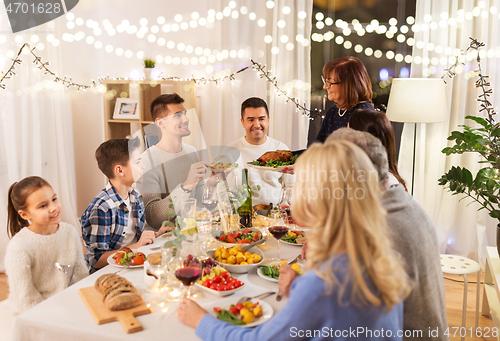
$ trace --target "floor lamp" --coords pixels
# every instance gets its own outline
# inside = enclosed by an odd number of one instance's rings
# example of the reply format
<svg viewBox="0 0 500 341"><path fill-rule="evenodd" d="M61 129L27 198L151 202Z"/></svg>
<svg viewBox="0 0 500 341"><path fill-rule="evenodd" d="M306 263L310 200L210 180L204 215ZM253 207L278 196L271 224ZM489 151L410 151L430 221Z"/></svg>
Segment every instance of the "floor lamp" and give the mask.
<svg viewBox="0 0 500 341"><path fill-rule="evenodd" d="M407 123L415 123L414 128L413 161L411 195L414 191L416 144L417 123L430 123L443 122L448 119L448 109L446 100L445 85L443 79L413 78L398 78L393 80L386 113L388 118L392 121Z"/></svg>

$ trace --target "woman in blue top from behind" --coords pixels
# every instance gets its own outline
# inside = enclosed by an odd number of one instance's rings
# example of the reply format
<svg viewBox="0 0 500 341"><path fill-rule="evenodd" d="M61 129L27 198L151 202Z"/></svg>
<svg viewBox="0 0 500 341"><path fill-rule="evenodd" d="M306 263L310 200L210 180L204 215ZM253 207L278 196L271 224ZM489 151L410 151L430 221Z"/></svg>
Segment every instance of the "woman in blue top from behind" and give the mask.
<svg viewBox="0 0 500 341"><path fill-rule="evenodd" d="M409 291L409 284L400 260L391 247L386 231L385 213L379 202L378 196L379 190L378 175L367 155L358 147L348 141L336 141L328 145L314 144L297 159L295 171L297 175L293 195L292 210L293 218L301 225L311 227L308 238L307 266L310 270L293 283L287 304L269 321L253 329L246 329L215 319L193 301L185 298L178 308L178 317L183 323L196 329L196 334L204 340L287 340L292 338L313 340L330 339L402 340L402 300Z"/></svg>

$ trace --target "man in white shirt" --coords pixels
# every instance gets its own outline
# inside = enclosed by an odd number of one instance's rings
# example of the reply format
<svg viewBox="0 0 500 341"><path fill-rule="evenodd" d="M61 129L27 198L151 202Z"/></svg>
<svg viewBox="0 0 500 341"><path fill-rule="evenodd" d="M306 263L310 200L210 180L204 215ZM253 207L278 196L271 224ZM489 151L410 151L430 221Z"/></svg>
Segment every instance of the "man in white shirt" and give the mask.
<svg viewBox="0 0 500 341"><path fill-rule="evenodd" d="M241 122L244 129L245 129L246 135L230 143L229 146L237 148L240 152L243 163L240 167L248 168L249 184L253 190L253 196L252 201L253 205L273 203L275 206L279 203L281 191L281 186L278 179L283 173L267 170L263 170L247 167L247 163L257 159L266 152L280 150L289 150L288 146L281 142L267 136L270 119L268 108L265 101L256 97L252 97L245 100L241 106ZM241 184L241 171L236 177ZM284 178L291 177L291 175L284 175ZM258 184L261 189L256 189Z"/></svg>

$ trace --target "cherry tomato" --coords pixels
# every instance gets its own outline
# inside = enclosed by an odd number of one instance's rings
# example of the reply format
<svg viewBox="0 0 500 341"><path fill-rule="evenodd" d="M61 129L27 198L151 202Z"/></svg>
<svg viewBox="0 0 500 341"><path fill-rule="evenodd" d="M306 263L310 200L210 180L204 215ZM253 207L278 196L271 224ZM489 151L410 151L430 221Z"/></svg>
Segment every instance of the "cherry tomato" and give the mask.
<svg viewBox="0 0 500 341"><path fill-rule="evenodd" d="M221 308L217 307L215 307L213 308L216 313L220 313L221 312Z"/></svg>
<svg viewBox="0 0 500 341"><path fill-rule="evenodd" d="M239 311L238 312L243 308L243 305L240 303L236 304L235 308Z"/></svg>
<svg viewBox="0 0 500 341"><path fill-rule="evenodd" d="M212 283L213 282L209 279L207 279L203 284L203 286L207 287L211 287L210 286Z"/></svg>
<svg viewBox="0 0 500 341"><path fill-rule="evenodd" d="M121 265L120 260L122 258L117 258L115 261L115 262L117 265Z"/></svg>
<svg viewBox="0 0 500 341"><path fill-rule="evenodd" d="M218 291L226 291L226 285L223 283L222 283L218 285L217 290Z"/></svg>
<svg viewBox="0 0 500 341"><path fill-rule="evenodd" d="M234 290L235 288L234 284L231 284L229 282L226 286L227 290Z"/></svg>
<svg viewBox="0 0 500 341"><path fill-rule="evenodd" d="M229 308L229 310L232 314L237 315L239 312L237 308L233 306Z"/></svg>
<svg viewBox="0 0 500 341"><path fill-rule="evenodd" d="M133 265L140 265L144 264L145 258L144 260L144 255L142 256L137 256L131 259L130 263Z"/></svg>
<svg viewBox="0 0 500 341"><path fill-rule="evenodd" d="M227 279L228 278L230 277L228 272L226 271L222 272L221 275L222 277Z"/></svg>
<svg viewBox="0 0 500 341"><path fill-rule="evenodd" d="M210 289L215 290L217 290L218 286L218 284L214 283L213 282L210 286Z"/></svg>
<svg viewBox="0 0 500 341"><path fill-rule="evenodd" d="M214 282L212 283L221 283L223 278L222 275L218 275L214 277L212 281Z"/></svg>
<svg viewBox="0 0 500 341"><path fill-rule="evenodd" d="M146 258L145 254L144 254L141 252L137 252L136 256L143 256L141 257Z"/></svg>

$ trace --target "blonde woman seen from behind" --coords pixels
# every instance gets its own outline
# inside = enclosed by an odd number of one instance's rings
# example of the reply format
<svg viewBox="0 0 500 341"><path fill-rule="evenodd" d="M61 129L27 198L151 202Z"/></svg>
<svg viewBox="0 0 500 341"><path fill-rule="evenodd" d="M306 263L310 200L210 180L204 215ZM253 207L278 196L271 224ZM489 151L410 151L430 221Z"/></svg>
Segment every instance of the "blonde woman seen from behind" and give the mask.
<svg viewBox="0 0 500 341"><path fill-rule="evenodd" d="M399 259L393 252L386 232L385 213L378 200L379 191L378 176L370 160L360 148L347 141L339 141L326 145L315 144L302 154L296 162L296 180L293 197L293 217L300 225L311 226L307 261L311 270L293 282L287 304L270 321L252 329L244 329L216 319L191 300L183 299L178 310L178 317L183 323L196 329L196 335L205 340L286 340L294 338L317 340L324 339L343 339L351 337L349 330L357 331L355 337L367 340L401 340L402 320L402 300L410 290L407 278Z"/></svg>

